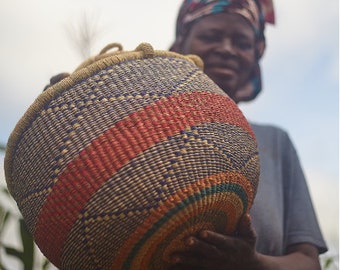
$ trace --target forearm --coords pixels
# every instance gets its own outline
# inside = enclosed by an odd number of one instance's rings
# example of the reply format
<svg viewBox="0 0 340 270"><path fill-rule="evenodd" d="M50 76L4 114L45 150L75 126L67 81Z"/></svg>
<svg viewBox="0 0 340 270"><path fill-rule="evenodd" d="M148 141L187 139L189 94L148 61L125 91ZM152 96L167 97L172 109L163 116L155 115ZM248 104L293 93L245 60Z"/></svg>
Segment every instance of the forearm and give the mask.
<svg viewBox="0 0 340 270"><path fill-rule="evenodd" d="M258 254L259 268L257 269L266 270L321 270L317 249L315 247L307 244L301 244L303 245L298 245L291 248L290 252L286 255L282 256L269 256L261 254Z"/></svg>

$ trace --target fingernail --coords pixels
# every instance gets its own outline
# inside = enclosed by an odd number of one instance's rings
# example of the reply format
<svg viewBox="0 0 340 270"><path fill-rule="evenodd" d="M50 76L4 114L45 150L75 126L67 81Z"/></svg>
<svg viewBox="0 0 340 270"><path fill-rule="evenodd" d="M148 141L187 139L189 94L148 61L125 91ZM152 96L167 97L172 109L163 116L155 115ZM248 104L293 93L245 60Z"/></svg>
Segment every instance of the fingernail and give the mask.
<svg viewBox="0 0 340 270"><path fill-rule="evenodd" d="M172 263L174 263L175 264L180 262L180 258L176 256L172 258Z"/></svg>
<svg viewBox="0 0 340 270"><path fill-rule="evenodd" d="M188 237L190 238L187 238L186 243L186 245L190 246L194 245L194 241L195 242L193 238L192 237Z"/></svg>
<svg viewBox="0 0 340 270"><path fill-rule="evenodd" d="M202 231L201 230L200 235L202 238L207 238L208 236L208 232L206 231Z"/></svg>

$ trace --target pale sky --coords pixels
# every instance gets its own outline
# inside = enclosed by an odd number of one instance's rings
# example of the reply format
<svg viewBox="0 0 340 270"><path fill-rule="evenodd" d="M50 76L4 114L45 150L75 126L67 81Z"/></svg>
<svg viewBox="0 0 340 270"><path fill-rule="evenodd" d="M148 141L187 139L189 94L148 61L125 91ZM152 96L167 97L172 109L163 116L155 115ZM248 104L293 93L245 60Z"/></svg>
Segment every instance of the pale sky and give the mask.
<svg viewBox="0 0 340 270"><path fill-rule="evenodd" d="M277 21L275 26L268 26L266 30L267 42L267 50L261 63L264 89L255 101L248 104L241 104L241 108L248 119L254 122L275 124L288 131L295 145L305 172L322 230L332 252L338 252L339 195L339 120L338 116L339 90L338 78L339 74L338 62L339 28L338 19L339 9L338 0L274 0ZM91 55L97 54L107 43L120 42L126 50L134 49L140 42L150 42L155 49L162 50L168 49L174 37L176 13L181 1L177 0L147 0L143 1L101 0L0 0L0 60L0 143L5 144L15 124L47 83L50 77L60 72L71 72L83 61L72 45L69 36L70 29L78 26L85 15L93 21L98 33ZM1 166L0 183L4 184L3 170ZM0 154L1 164L3 164L3 154Z"/></svg>

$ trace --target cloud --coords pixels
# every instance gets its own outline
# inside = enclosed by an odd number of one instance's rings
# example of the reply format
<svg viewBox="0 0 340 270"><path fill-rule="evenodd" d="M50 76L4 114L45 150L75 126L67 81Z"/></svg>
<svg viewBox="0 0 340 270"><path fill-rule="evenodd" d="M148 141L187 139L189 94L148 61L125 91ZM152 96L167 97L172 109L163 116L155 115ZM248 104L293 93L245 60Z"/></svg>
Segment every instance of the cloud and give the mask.
<svg viewBox="0 0 340 270"><path fill-rule="evenodd" d="M155 0L150 0L145 2L137 1L133 3L129 1L121 1L103 0L99 2L94 0L50 1L38 0L26 1L14 0L3 2L0 11L0 34L2 38L0 45L0 89L2 97L0 102L0 113L7 116L1 118L0 142L6 141L10 131L22 114L49 81L50 77L60 72L72 72L82 61L70 43L65 29L70 25L79 23L84 13L98 17L99 31L103 30L105 35L101 36L92 53L97 53L109 42L122 42L125 49L134 49L140 42L149 41L156 49L167 49L173 36L175 16L179 1L173 0L162 0L162 6ZM158 8L161 12L155 12L154 6Z"/></svg>
<svg viewBox="0 0 340 270"><path fill-rule="evenodd" d="M322 230L327 241L330 245L334 247L338 247L339 243L339 196L338 192L339 188L338 179L333 176L326 173L311 169L306 171L306 175L309 180L308 182L312 198L314 205L319 221Z"/></svg>
<svg viewBox="0 0 340 270"><path fill-rule="evenodd" d="M320 1L322 0L299 0L299 5L293 0L289 0L287 1L274 1L276 7L277 19L277 30L273 28L272 34L280 36L281 38L271 41L276 44L282 44L282 50L288 50L298 48L310 49L321 44L326 44L323 40L331 41L337 41L338 10L338 1L334 0Z"/></svg>

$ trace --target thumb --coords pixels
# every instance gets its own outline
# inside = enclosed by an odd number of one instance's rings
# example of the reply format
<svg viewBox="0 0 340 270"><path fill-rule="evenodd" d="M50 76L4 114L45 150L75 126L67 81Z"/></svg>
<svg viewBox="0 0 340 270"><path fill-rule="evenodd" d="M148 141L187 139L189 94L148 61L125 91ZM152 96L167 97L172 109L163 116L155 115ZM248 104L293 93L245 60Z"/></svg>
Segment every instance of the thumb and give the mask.
<svg viewBox="0 0 340 270"><path fill-rule="evenodd" d="M249 244L254 245L255 245L256 239L256 233L251 223L251 218L249 214L246 214L241 217L237 228L238 236L248 242Z"/></svg>

